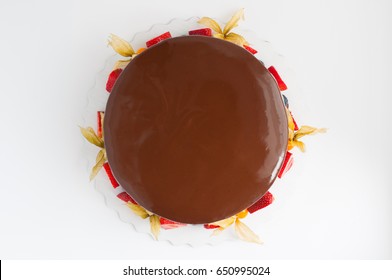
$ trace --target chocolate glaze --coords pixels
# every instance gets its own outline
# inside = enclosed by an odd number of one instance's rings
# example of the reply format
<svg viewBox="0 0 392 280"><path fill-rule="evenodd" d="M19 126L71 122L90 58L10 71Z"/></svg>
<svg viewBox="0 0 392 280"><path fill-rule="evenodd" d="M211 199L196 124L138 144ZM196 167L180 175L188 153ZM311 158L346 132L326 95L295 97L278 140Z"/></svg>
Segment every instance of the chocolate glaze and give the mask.
<svg viewBox="0 0 392 280"><path fill-rule="evenodd" d="M274 181L286 151L288 134L287 121L281 95L275 81L266 68L251 54L234 44L218 39L199 36L189 36L168 39L138 55L124 70L113 89L106 107L104 127L107 157L115 177L123 188L143 207L156 214L174 221L194 224L214 222L231 216L250 206L266 192Z"/></svg>

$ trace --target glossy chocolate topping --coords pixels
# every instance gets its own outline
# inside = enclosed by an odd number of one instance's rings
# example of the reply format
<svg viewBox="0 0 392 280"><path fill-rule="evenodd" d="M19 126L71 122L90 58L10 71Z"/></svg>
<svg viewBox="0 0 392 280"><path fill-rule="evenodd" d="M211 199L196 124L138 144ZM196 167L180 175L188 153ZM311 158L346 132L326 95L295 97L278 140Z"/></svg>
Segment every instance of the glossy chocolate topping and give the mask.
<svg viewBox="0 0 392 280"><path fill-rule="evenodd" d="M216 38L197 36L186 36L166 40L146 50L131 61L117 81L110 95L105 114L104 128L107 157L115 177L123 188L142 206L153 213L174 221L194 224L209 223L229 217L250 206L266 192L274 181L286 151L288 135L288 126L281 95L274 79L263 65L252 54L233 44Z"/></svg>

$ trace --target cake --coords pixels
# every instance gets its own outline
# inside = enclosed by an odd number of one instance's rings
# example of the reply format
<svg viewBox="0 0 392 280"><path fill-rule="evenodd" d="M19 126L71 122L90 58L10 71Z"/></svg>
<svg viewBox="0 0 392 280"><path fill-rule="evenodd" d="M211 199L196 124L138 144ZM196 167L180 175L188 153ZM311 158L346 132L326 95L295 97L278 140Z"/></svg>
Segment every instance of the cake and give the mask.
<svg viewBox="0 0 392 280"><path fill-rule="evenodd" d="M98 111L97 131L89 127L80 129L87 140L100 148L90 179L94 177L103 166L119 198L127 203L134 213L143 218L149 218L152 232L156 238L160 228L169 229L191 224L202 224L207 229L215 229L215 234L234 224L238 236L243 240L260 243L260 239L239 220L273 203L274 196L268 191L277 177L281 178L293 165L293 155L289 150L296 147L303 151L305 146L299 139L304 136L324 131L308 126L298 127L289 109L288 100L281 92L288 88L273 65L267 67L253 55L257 52L241 35L231 32L242 16L242 11L238 11L223 29L211 18L202 18L198 22L208 27L189 31L189 36L172 37L168 31L146 42L146 48L140 48L136 53L128 42L112 34L109 43L118 54L128 58L117 62L107 81L106 89L110 94L105 111Z"/></svg>
<svg viewBox="0 0 392 280"><path fill-rule="evenodd" d="M185 36L165 40L143 52L132 60L119 77L112 90L106 107L104 127L107 158L116 179L138 204L159 216L178 222L194 224L210 223L230 217L250 206L264 195L275 179L287 149L288 127L285 109L279 89L273 77L260 61L245 49L227 41L205 36Z"/></svg>

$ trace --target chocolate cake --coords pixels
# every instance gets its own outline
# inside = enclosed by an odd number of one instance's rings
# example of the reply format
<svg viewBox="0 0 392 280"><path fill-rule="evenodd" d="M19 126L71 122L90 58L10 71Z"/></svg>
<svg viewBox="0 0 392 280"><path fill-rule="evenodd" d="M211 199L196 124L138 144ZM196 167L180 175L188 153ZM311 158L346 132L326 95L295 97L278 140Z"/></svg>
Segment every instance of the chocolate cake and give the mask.
<svg viewBox="0 0 392 280"><path fill-rule="evenodd" d="M134 58L123 71L112 89L105 112L104 137L107 158L113 173L119 183L139 205L160 216L178 222L194 224L209 223L227 218L247 208L263 196L274 182L287 150L288 126L285 109L277 83L261 62L246 50L230 42L206 36L185 36L166 40L149 48Z"/></svg>

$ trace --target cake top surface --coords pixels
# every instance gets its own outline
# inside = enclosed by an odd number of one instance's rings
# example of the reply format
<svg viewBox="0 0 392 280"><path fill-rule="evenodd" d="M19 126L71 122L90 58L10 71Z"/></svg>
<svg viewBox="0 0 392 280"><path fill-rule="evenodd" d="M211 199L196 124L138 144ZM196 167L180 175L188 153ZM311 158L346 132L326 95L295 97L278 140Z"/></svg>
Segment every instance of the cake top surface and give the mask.
<svg viewBox="0 0 392 280"><path fill-rule="evenodd" d="M160 216L174 221L194 224L214 222L231 216L248 207L260 198L274 182L287 148L288 130L286 113L279 90L274 79L262 63L244 49L231 43L218 39L200 36L185 36L166 40L148 49L133 59L120 75L110 95L105 112L104 133L107 157L114 175L122 187L144 208Z"/></svg>

